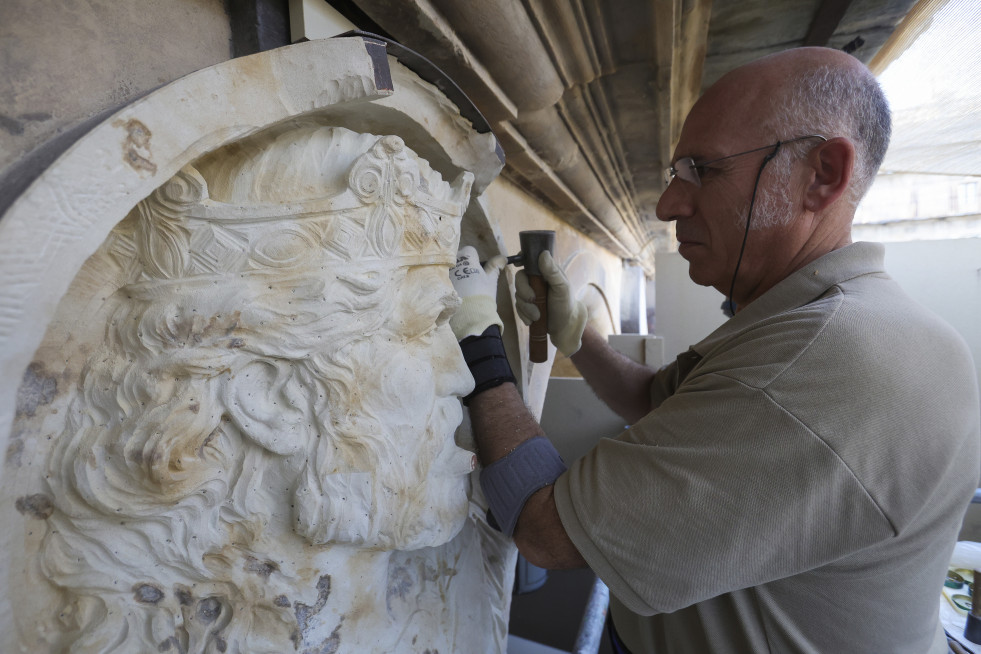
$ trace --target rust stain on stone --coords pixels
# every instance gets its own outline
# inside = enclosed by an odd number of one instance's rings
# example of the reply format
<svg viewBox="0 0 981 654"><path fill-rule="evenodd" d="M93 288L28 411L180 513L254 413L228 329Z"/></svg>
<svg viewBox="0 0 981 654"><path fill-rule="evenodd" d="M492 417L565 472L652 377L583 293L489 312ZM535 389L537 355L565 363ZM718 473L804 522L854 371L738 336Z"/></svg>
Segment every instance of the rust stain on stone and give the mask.
<svg viewBox="0 0 981 654"><path fill-rule="evenodd" d="M136 171L145 171L155 174L158 166L152 161L152 155L150 144L152 133L145 124L134 118L124 122L117 120L112 125L116 127L120 127L126 131L126 136L122 145L123 161Z"/></svg>
<svg viewBox="0 0 981 654"><path fill-rule="evenodd" d="M22 458L24 447L23 434L20 432L16 432L10 436L10 441L5 454L5 461L7 465L20 467L22 463Z"/></svg>
<svg viewBox="0 0 981 654"><path fill-rule="evenodd" d="M40 520L44 520L50 517L53 513L55 508L52 499L43 494L33 494L31 495L19 497L15 502L15 508L22 514Z"/></svg>

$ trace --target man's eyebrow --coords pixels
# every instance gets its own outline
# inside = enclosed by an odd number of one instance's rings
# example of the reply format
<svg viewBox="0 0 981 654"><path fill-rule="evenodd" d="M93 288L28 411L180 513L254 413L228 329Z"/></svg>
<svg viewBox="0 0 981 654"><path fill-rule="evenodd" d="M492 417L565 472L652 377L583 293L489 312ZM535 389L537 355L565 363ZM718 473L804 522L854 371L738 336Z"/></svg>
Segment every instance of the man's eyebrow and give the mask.
<svg viewBox="0 0 981 654"><path fill-rule="evenodd" d="M671 161L671 165L675 166L679 160L690 158L697 164L706 159L698 155L685 154L674 157Z"/></svg>
<svg viewBox="0 0 981 654"><path fill-rule="evenodd" d="M701 151L687 152L683 154L677 153L672 160L672 164L681 159L690 158L697 164L712 161L726 157L728 153L715 150L706 151Z"/></svg>

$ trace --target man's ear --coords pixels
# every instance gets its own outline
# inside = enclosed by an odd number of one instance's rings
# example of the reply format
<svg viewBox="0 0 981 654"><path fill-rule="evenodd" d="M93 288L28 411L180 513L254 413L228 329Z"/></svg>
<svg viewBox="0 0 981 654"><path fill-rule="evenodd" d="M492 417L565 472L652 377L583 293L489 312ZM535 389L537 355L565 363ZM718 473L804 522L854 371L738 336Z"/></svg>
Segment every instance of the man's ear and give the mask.
<svg viewBox="0 0 981 654"><path fill-rule="evenodd" d="M826 208L837 200L849 189L855 165L855 149L851 141L842 137L836 137L822 143L811 151L807 159L812 176L804 197L804 207L809 211L818 212Z"/></svg>

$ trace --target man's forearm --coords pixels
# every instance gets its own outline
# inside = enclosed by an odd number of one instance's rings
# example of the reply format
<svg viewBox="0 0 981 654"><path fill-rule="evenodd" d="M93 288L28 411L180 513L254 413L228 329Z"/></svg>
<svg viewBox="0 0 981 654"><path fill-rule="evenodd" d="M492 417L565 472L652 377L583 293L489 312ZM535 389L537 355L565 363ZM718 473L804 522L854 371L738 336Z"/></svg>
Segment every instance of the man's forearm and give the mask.
<svg viewBox="0 0 981 654"><path fill-rule="evenodd" d="M650 412L650 388L655 371L626 357L612 348L600 334L588 326L582 336L582 347L571 358L576 367L599 398L631 425Z"/></svg>
<svg viewBox="0 0 981 654"><path fill-rule="evenodd" d="M486 466L503 457L524 441L545 434L527 408L513 383L506 383L478 394L470 400L470 414L472 429L478 448L478 455L482 464Z"/></svg>
<svg viewBox="0 0 981 654"><path fill-rule="evenodd" d="M484 469L480 475L480 484L491 510L488 516L503 533L513 536L518 547L531 562L550 567L569 567L583 565L583 560L565 532L557 512L552 489L555 481L566 468L557 451L545 438L542 430L524 403L515 385L499 329L501 323L494 298L499 271L507 263L504 257L494 257L481 267L475 248L468 246L461 249L451 275L454 287L463 299L459 311L451 318L450 325L460 344L461 352L474 379L474 391L463 401L469 407L472 429Z"/></svg>
<svg viewBox="0 0 981 654"><path fill-rule="evenodd" d="M481 463L486 466L502 458L524 442L544 433L525 405L513 383L506 383L478 394L469 401L471 423ZM556 508L553 493L553 486L549 485L537 491L529 498L520 515L514 535L515 542L522 554L533 564L549 569L584 567L585 562L565 532Z"/></svg>

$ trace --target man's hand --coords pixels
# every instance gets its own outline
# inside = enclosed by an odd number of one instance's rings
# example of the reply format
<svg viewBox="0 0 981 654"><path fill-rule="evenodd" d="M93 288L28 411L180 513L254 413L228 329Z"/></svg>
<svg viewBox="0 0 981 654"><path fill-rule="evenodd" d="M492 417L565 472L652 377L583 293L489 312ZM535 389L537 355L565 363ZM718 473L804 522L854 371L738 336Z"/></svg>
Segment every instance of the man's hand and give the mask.
<svg viewBox="0 0 981 654"><path fill-rule="evenodd" d="M555 262L548 251L543 251L539 258L539 268L549 287L548 294L548 332L553 343L564 355L570 356L579 350L588 315L583 303L574 299L571 286L565 274ZM539 318L540 312L534 303L535 295L523 270L516 274L516 309L519 317L527 326Z"/></svg>
<svg viewBox="0 0 981 654"><path fill-rule="evenodd" d="M492 257L482 268L475 248L466 245L458 253L456 265L450 270L450 276L455 290L462 300L461 306L449 321L457 340L481 334L490 326L496 324L499 328L503 328L503 324L497 312L496 300L498 279L500 272L507 263L506 257L500 256Z"/></svg>

